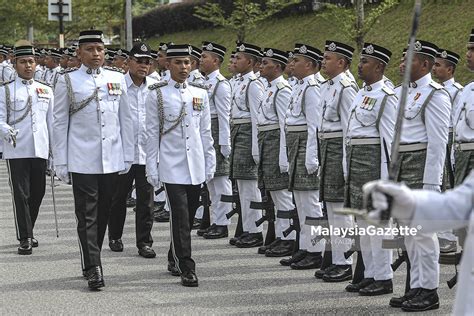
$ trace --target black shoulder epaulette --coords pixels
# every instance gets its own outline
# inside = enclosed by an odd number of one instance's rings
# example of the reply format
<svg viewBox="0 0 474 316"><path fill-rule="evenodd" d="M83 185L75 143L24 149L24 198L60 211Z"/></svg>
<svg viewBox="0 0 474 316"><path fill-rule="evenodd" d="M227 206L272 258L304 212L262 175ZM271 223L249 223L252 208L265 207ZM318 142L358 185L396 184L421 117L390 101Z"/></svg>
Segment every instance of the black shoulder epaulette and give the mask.
<svg viewBox="0 0 474 316"><path fill-rule="evenodd" d="M203 84L193 82L189 82L189 85L204 89L205 90L207 90L205 85Z"/></svg>
<svg viewBox="0 0 474 316"><path fill-rule="evenodd" d="M152 85L151 84L148 88L151 90L154 90L161 87L165 86L169 83L166 81L161 81L156 83Z"/></svg>
<svg viewBox="0 0 474 316"><path fill-rule="evenodd" d="M124 74L126 72L122 69L117 67L103 66L103 68L107 70L114 71Z"/></svg>
<svg viewBox="0 0 474 316"><path fill-rule="evenodd" d="M11 81L1 82L0 81L0 86L6 85L11 83L15 81L16 80L9 80Z"/></svg>
<svg viewBox="0 0 474 316"><path fill-rule="evenodd" d="M41 80L36 80L35 78L35 81L39 83L47 86L51 88L52 88L52 84L51 86L50 84L46 82Z"/></svg>

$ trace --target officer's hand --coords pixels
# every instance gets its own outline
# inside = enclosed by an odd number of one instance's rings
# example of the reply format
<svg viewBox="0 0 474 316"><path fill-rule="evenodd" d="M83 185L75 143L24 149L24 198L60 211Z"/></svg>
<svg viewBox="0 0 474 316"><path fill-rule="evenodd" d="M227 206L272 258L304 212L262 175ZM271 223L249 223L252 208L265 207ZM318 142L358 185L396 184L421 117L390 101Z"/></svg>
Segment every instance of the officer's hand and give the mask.
<svg viewBox="0 0 474 316"><path fill-rule="evenodd" d="M439 185L425 184L424 183L423 188L424 190L428 190L432 191L441 192L440 186Z"/></svg>
<svg viewBox="0 0 474 316"><path fill-rule="evenodd" d="M150 184L154 187L160 187L160 184L159 177L160 176L156 175L149 176L151 175L147 176L147 180L149 184Z"/></svg>
<svg viewBox="0 0 474 316"><path fill-rule="evenodd" d="M214 173L208 173L206 176L206 183L207 183L214 178Z"/></svg>
<svg viewBox="0 0 474 316"><path fill-rule="evenodd" d="M413 193L406 185L385 181L379 180L370 182L364 185L363 188L364 195L370 194L372 198L372 204L377 213L371 214L371 217L378 215L380 217L382 210L387 210L389 206L387 195L392 197L391 212L391 216L407 223L412 219L416 206L416 201Z"/></svg>
<svg viewBox="0 0 474 316"><path fill-rule="evenodd" d="M259 164L260 159L259 161L259 155L253 155L253 159L256 165L260 165Z"/></svg>
<svg viewBox="0 0 474 316"><path fill-rule="evenodd" d="M287 173L289 169L289 166L287 165L279 165L280 171L280 173Z"/></svg>
<svg viewBox="0 0 474 316"><path fill-rule="evenodd" d="M70 183L70 181L68 169L67 165L58 165L56 166L55 167L55 173L59 179L65 183Z"/></svg>
<svg viewBox="0 0 474 316"><path fill-rule="evenodd" d="M48 170L52 173L50 174L55 174L53 173L54 171L54 165L53 158L51 156L48 159L47 166L47 170Z"/></svg>
<svg viewBox="0 0 474 316"><path fill-rule="evenodd" d="M14 147L16 147L16 138L18 134L18 130L14 130L13 128L10 128L2 132L3 136L3 139L8 143Z"/></svg>
<svg viewBox="0 0 474 316"><path fill-rule="evenodd" d="M305 166L307 170L308 174L310 174L310 175L315 173L318 169L319 165L317 164L310 163L312 164L306 163Z"/></svg>
<svg viewBox="0 0 474 316"><path fill-rule="evenodd" d="M126 174L130 171L130 170L133 163L134 162L126 161L124 162L125 168L117 174L121 175Z"/></svg>
<svg viewBox="0 0 474 316"><path fill-rule="evenodd" d="M231 146L229 145L220 145L220 151L221 153L225 158L229 158L231 153Z"/></svg>

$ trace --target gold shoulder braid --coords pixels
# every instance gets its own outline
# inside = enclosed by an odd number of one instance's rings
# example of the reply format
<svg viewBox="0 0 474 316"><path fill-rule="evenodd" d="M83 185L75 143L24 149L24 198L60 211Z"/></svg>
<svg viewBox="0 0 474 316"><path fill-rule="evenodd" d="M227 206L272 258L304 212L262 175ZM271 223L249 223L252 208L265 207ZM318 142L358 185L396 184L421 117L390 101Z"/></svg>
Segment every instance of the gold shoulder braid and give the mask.
<svg viewBox="0 0 474 316"><path fill-rule="evenodd" d="M10 91L8 85L5 85L5 95L6 99L7 115L7 123L10 125L14 125L21 122L22 121L32 112L32 99L29 95L25 107L17 110L12 107L11 100L10 95L11 97ZM19 118L15 120L10 122L11 111L12 112L19 112L24 110L26 107L26 111Z"/></svg>
<svg viewBox="0 0 474 316"><path fill-rule="evenodd" d="M66 84L68 97L69 97L70 104L69 113L70 116L79 111L88 105L91 101L96 100L98 104L99 103L98 96L98 89L95 89L93 94L89 97L79 102L76 102L73 92L72 87L71 81L68 73L65 73L64 76Z"/></svg>
<svg viewBox="0 0 474 316"><path fill-rule="evenodd" d="M171 120L165 119L164 110L164 105L163 96L161 90L160 88L156 89L158 107L159 121L160 136L162 136L168 133L177 127L182 121L184 117L185 113L185 107L183 104L181 107L180 113L178 117L178 118ZM165 120L170 123L174 123L173 124L168 130L164 130L164 124Z"/></svg>

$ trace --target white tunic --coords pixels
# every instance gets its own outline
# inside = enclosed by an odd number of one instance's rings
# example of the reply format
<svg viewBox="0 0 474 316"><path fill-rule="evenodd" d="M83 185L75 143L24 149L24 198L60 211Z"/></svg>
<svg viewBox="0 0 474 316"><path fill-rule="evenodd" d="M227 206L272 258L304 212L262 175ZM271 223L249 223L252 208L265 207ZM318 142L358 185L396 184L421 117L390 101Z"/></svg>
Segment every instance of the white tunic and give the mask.
<svg viewBox="0 0 474 316"><path fill-rule="evenodd" d="M465 86L461 94L458 99L457 103L455 107L454 121L455 133L455 142L474 142L474 81Z"/></svg>
<svg viewBox="0 0 474 316"><path fill-rule="evenodd" d="M452 128L453 126L453 121L454 117L455 107L463 89L462 85L456 82L454 78L452 78L442 83L443 86L445 90L449 93L451 102L451 112L450 123L449 127Z"/></svg>
<svg viewBox="0 0 474 316"><path fill-rule="evenodd" d="M203 84L205 80L203 75L200 73L199 69L194 69L194 70L190 72L188 78L188 82L198 83L199 84Z"/></svg>
<svg viewBox="0 0 474 316"><path fill-rule="evenodd" d="M55 166L67 165L69 172L88 174L106 174L120 171L125 168L124 162L134 162L134 151L133 126L125 79L122 73L101 68L93 70L91 74L87 73L88 68L82 64L80 68L59 77L55 90L54 120L53 127L53 149ZM96 90L98 95L82 109L70 115L71 102L65 80L67 75L71 80L74 99L78 103L92 97Z"/></svg>
<svg viewBox="0 0 474 316"><path fill-rule="evenodd" d="M161 81L161 77L157 71L155 71L153 72L147 76L155 80L156 81Z"/></svg>

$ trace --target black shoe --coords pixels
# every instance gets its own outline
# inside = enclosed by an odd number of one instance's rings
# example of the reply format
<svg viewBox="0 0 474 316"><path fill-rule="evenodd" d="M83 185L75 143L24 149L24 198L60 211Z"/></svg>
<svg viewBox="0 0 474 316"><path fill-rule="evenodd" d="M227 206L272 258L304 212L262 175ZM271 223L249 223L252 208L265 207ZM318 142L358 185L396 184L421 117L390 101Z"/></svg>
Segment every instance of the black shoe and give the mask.
<svg viewBox="0 0 474 316"><path fill-rule="evenodd" d="M295 263L303 259L307 255L307 251L305 250L298 250L297 252L293 254L290 258L282 259L281 259L279 263L284 266L289 266L293 263Z"/></svg>
<svg viewBox="0 0 474 316"><path fill-rule="evenodd" d="M328 282L340 282L350 280L352 279L352 266L350 265L335 265L335 267L323 275L323 281Z"/></svg>
<svg viewBox="0 0 474 316"><path fill-rule="evenodd" d="M197 287L198 285L198 279L194 271L188 271L181 274L181 283L183 286L190 287Z"/></svg>
<svg viewBox="0 0 474 316"><path fill-rule="evenodd" d="M440 250L440 253L447 253L456 252L457 250L457 243L456 241L452 241L442 238L438 238Z"/></svg>
<svg viewBox="0 0 474 316"><path fill-rule="evenodd" d="M322 259L322 257L321 252L317 252L313 253L311 252L307 252L307 255L301 260L290 265L290 268L295 270L316 269L321 267Z"/></svg>
<svg viewBox="0 0 474 316"><path fill-rule="evenodd" d="M314 276L318 279L323 279L323 276L327 273L331 271L331 270L336 268L336 265L332 264L331 265L325 268L326 269L321 269L316 271Z"/></svg>
<svg viewBox="0 0 474 316"><path fill-rule="evenodd" d="M102 272L102 268L99 266L95 266L91 268L87 271L87 273L88 285L90 289L97 289L105 286L105 285Z"/></svg>
<svg viewBox="0 0 474 316"><path fill-rule="evenodd" d="M439 298L437 293L437 289L430 290L422 288L415 297L402 303L401 307L403 311L407 311L409 312L416 311L424 311L431 310L439 308Z"/></svg>
<svg viewBox="0 0 474 316"><path fill-rule="evenodd" d="M155 252L151 247L146 245L140 248L139 247L138 254L141 256L145 258L154 258L156 257L156 253Z"/></svg>
<svg viewBox="0 0 474 316"><path fill-rule="evenodd" d="M248 248L257 247L263 245L263 235L260 231L260 233L250 233L246 236L238 240L235 245L239 248Z"/></svg>
<svg viewBox="0 0 474 316"><path fill-rule="evenodd" d="M164 210L166 203L165 201L160 201L158 202L154 202L154 208L153 210L154 214L159 213Z"/></svg>
<svg viewBox="0 0 474 316"><path fill-rule="evenodd" d="M31 238L28 238L20 240L20 244L18 248L18 254L23 255L31 255L32 253L32 240Z"/></svg>
<svg viewBox="0 0 474 316"><path fill-rule="evenodd" d="M132 207L136 206L136 201L133 197L129 197L126 201L126 205L127 209L128 207Z"/></svg>
<svg viewBox="0 0 474 316"><path fill-rule="evenodd" d="M232 245L236 245L237 241L241 239L242 238L246 237L249 233L247 232L243 232L240 236L236 237L233 237L229 239L229 244Z"/></svg>
<svg viewBox="0 0 474 316"><path fill-rule="evenodd" d="M215 239L224 238L228 237L228 227L224 225L217 225L213 224L212 228L207 231L207 232L203 234L203 237L206 239Z"/></svg>
<svg viewBox="0 0 474 316"><path fill-rule="evenodd" d="M174 262L170 262L169 260L168 264L167 269L171 274L173 276L180 276L180 274Z"/></svg>
<svg viewBox="0 0 474 316"><path fill-rule="evenodd" d="M378 280L359 290L359 295L366 296L374 296L388 294L393 293L393 284L391 279L387 280Z"/></svg>
<svg viewBox="0 0 474 316"><path fill-rule="evenodd" d="M39 245L38 241L34 238L32 238L32 247L35 248L39 246Z"/></svg>
<svg viewBox="0 0 474 316"><path fill-rule="evenodd" d="M372 278L365 278L360 281L361 282L355 283L351 283L346 286L345 290L348 292L359 292L360 290L361 289L375 282L376 281Z"/></svg>
<svg viewBox="0 0 474 316"><path fill-rule="evenodd" d="M281 238L278 237L271 243L267 245L260 246L257 251L258 254L264 254L273 247L277 246L281 241Z"/></svg>
<svg viewBox="0 0 474 316"><path fill-rule="evenodd" d="M294 240L281 240L279 243L269 249L265 251L265 256L270 257L282 257L290 255L293 253L295 242Z"/></svg>
<svg viewBox="0 0 474 316"><path fill-rule="evenodd" d="M202 237L203 235L213 229L213 228L217 225L213 224L212 225L206 228L201 229L201 228L198 229L196 233L197 235Z"/></svg>
<svg viewBox="0 0 474 316"><path fill-rule="evenodd" d="M110 240L109 242L109 246L111 250L111 251L116 252L122 252L124 247L123 248L123 244L120 238L116 240Z"/></svg>
<svg viewBox="0 0 474 316"><path fill-rule="evenodd" d="M415 288L411 289L402 296L400 297L392 297L390 300L390 301L389 305L393 307L402 307L402 305L404 302L409 300L415 297L422 289L420 288Z"/></svg>
<svg viewBox="0 0 474 316"><path fill-rule="evenodd" d="M202 219L194 218L192 227L190 228L193 229L199 229L201 225Z"/></svg>
<svg viewBox="0 0 474 316"><path fill-rule="evenodd" d="M169 212L165 210L160 211L162 212L156 213L154 215L154 220L157 222L169 222L170 216L170 212Z"/></svg>

